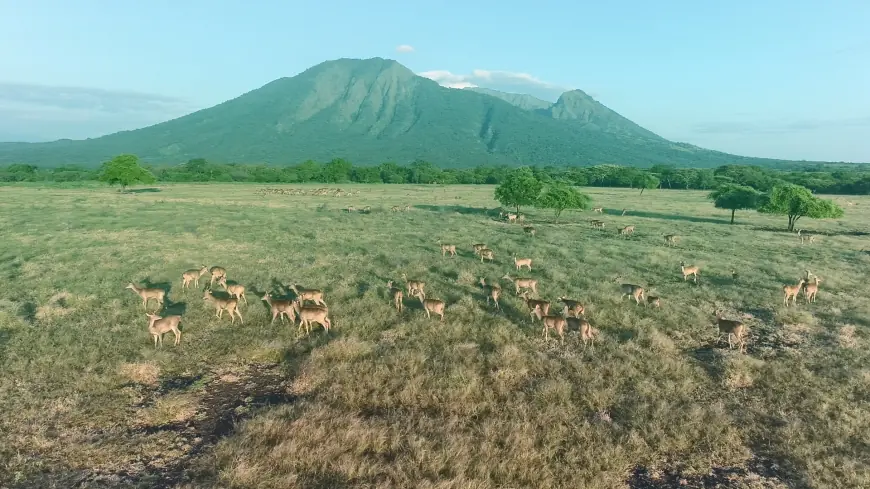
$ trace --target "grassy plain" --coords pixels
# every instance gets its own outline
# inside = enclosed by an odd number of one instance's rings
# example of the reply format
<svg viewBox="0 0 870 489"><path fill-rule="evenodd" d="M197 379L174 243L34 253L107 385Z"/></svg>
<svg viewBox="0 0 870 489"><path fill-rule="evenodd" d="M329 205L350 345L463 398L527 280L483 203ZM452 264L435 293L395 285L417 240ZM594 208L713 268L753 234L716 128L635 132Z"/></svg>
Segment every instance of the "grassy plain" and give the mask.
<svg viewBox="0 0 870 489"><path fill-rule="evenodd" d="M870 488L870 299L867 295L870 199L835 197L847 210L842 221L802 221L799 226L820 234L817 244L801 245L795 235L783 232L786 218L739 211L735 226L699 192L586 189L594 204L606 207L604 233L588 227L592 213L567 213L554 225L548 213L528 212L538 236L493 219L492 186L337 186L359 194L340 196L257 195L258 185L169 185L122 195L108 188L0 187L0 487L423 487L454 488L533 487L775 487ZM582 300L599 335L593 353L571 332L563 347L553 337L546 343L506 281L501 313L487 306L476 280L515 273L511 255L531 257L541 296L554 301L561 295ZM308 337L271 319L257 292L285 293L291 283L324 290L334 326L328 336L318 328ZM181 291L180 272L203 265L226 267L230 281L249 286L243 325L217 320L199 290ZM128 281L166 286L172 312L183 312L181 346L152 347L141 301L124 287ZM403 315L390 306L384 283L404 274L427 281L427 295L447 301L446 321L427 320L417 301L407 300ZM747 355L740 354L718 341L713 312L719 306L731 317L751 314ZM823 279L816 304L782 307L781 286L796 282L806 268ZM619 282L639 283L663 299L659 310L620 300ZM483 241L496 252L495 264L480 263L470 248ZM699 285L682 281L680 260L701 266ZM437 241L457 244L458 257L442 258ZM637 226L630 240L615 236L617 225ZM677 248L664 247L663 233L682 236ZM370 214L341 212L348 205L373 207ZM389 212L392 205L412 205L409 212Z"/></svg>

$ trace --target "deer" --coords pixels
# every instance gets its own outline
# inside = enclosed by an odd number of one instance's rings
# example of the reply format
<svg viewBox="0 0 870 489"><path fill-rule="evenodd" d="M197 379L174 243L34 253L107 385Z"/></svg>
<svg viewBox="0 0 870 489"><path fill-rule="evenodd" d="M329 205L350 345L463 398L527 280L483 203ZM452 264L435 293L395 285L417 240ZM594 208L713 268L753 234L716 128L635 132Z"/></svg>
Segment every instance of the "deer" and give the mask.
<svg viewBox="0 0 870 489"><path fill-rule="evenodd" d="M371 213L371 206L365 206L362 210L361 212L366 214Z"/></svg>
<svg viewBox="0 0 870 489"><path fill-rule="evenodd" d="M514 259L516 270L519 271L523 266L527 267L529 271L531 271L532 259L530 258L517 258L517 255L514 255Z"/></svg>
<svg viewBox="0 0 870 489"><path fill-rule="evenodd" d="M685 282L689 276L693 276L694 281L697 285L697 281L700 269L698 266L686 266L682 260L680 264L682 274Z"/></svg>
<svg viewBox="0 0 870 489"><path fill-rule="evenodd" d="M532 226L523 226L523 231L527 234L533 237L536 235L536 231L534 227Z"/></svg>
<svg viewBox="0 0 870 489"><path fill-rule="evenodd" d="M679 238L678 236L671 234L666 234L668 235L664 235L665 243L666 241L666 246L671 247L677 246L676 245L676 244Z"/></svg>
<svg viewBox="0 0 870 489"><path fill-rule="evenodd" d="M628 237L628 236L632 235L635 228L633 225L632 225L624 227L618 230L619 235Z"/></svg>
<svg viewBox="0 0 870 489"><path fill-rule="evenodd" d="M392 279L386 283L388 289L394 305L400 313L403 311L403 300L404 294L402 289L394 286Z"/></svg>
<svg viewBox="0 0 870 489"><path fill-rule="evenodd" d="M660 297L656 296L647 296L646 299L646 304L656 308L660 308L661 306L661 301Z"/></svg>
<svg viewBox="0 0 870 489"><path fill-rule="evenodd" d="M594 229L598 229L603 230L605 225L603 221L597 220L590 220L591 226Z"/></svg>
<svg viewBox="0 0 870 489"><path fill-rule="evenodd" d="M325 305L321 306L320 305L310 306L301 304L301 300L298 298L293 301L293 306L300 321L299 330L305 325L306 330L306 334L310 334L312 322L319 324L324 328L324 332L328 334L332 322L328 316L328 309Z"/></svg>
<svg viewBox="0 0 870 489"><path fill-rule="evenodd" d="M221 278L225 278L227 274L226 269L218 266L213 266L209 271L211 275L210 285L208 286L213 286L214 282Z"/></svg>
<svg viewBox="0 0 870 489"><path fill-rule="evenodd" d="M558 300L565 304L563 314L568 317L573 316L579 316L585 314L585 308L580 302L560 296Z"/></svg>
<svg viewBox="0 0 870 489"><path fill-rule="evenodd" d="M288 299L273 299L268 291L261 299L269 304L272 316L272 323L280 316L282 324L286 321L285 316L289 319L291 323L295 323L296 317L295 309L293 306L293 301Z"/></svg>
<svg viewBox="0 0 870 489"><path fill-rule="evenodd" d="M485 248L480 250L481 263L483 263L485 259L487 259L491 262L495 261L494 260L494 253L491 249Z"/></svg>
<svg viewBox="0 0 870 489"><path fill-rule="evenodd" d="M400 211L400 210L399 206L395 205L391 207L391 212L396 212Z"/></svg>
<svg viewBox="0 0 870 489"><path fill-rule="evenodd" d="M782 289L784 294L784 305L788 308L788 302L791 298L793 305L796 305L797 297L806 282L805 278L801 278L797 285L792 286L788 285L783 285Z"/></svg>
<svg viewBox="0 0 870 489"><path fill-rule="evenodd" d="M811 234L804 234L802 229L797 230L797 234L802 245L806 242L810 243L814 243L815 241L815 235Z"/></svg>
<svg viewBox="0 0 870 489"><path fill-rule="evenodd" d="M815 302L816 295L818 291L818 287L821 280L817 276L813 276L813 282L806 281L803 287L805 298L807 303ZM810 275L809 271L807 271L807 277L811 276Z"/></svg>
<svg viewBox="0 0 870 489"><path fill-rule="evenodd" d="M403 209L403 210L407 212L411 210L411 206L408 204L406 204Z"/></svg>
<svg viewBox="0 0 870 489"><path fill-rule="evenodd" d="M482 243L478 243L472 245L473 250L475 254L479 254L480 250L485 249L487 248L486 244Z"/></svg>
<svg viewBox="0 0 870 489"><path fill-rule="evenodd" d="M210 290L206 290L203 297L203 301L211 301L214 303L216 311L215 316L221 319L223 311L225 310L230 314L231 322L234 323L234 317L237 315L243 324L243 319L238 308L238 300L233 298L223 299L215 297Z"/></svg>
<svg viewBox="0 0 870 489"><path fill-rule="evenodd" d="M162 348L163 342L163 335L167 332L172 331L175 337L174 346L180 345L181 333L179 326L181 319L180 315L161 316L154 314L144 313L149 319L148 331L153 338L155 349L159 344Z"/></svg>
<svg viewBox="0 0 870 489"><path fill-rule="evenodd" d="M444 319L445 302L438 299L425 299L418 289L414 295L419 299L427 315L427 318L431 318L431 313L439 315L442 323Z"/></svg>
<svg viewBox="0 0 870 489"><path fill-rule="evenodd" d="M202 265L200 269L194 269L188 270L182 273L182 289L187 288L192 281L195 288L199 288L198 287L199 278L201 277L209 271L206 265Z"/></svg>
<svg viewBox="0 0 870 489"><path fill-rule="evenodd" d="M481 277L479 282L481 286L487 294L487 307L490 303L490 300L494 301L496 308L500 310L500 306L498 300L500 297L502 289L499 285L494 283L490 285L487 284L485 278Z"/></svg>
<svg viewBox="0 0 870 489"><path fill-rule="evenodd" d="M406 281L408 294L410 297L415 295L414 291L418 290L423 296L425 298L424 288L426 284L424 281L416 280L409 280L406 274L402 274L402 278Z"/></svg>
<svg viewBox="0 0 870 489"><path fill-rule="evenodd" d="M536 279L526 278L512 278L506 273L501 279L507 280L511 282L515 285L515 294L520 296L520 289L530 289L533 293L537 294L537 288L538 282Z"/></svg>
<svg viewBox="0 0 870 489"><path fill-rule="evenodd" d="M594 352L594 338L595 332L590 323L582 315L575 317L567 317L566 321L569 328L577 328L583 341L585 350L588 341L591 341L591 347Z"/></svg>
<svg viewBox="0 0 870 489"><path fill-rule="evenodd" d="M520 223L524 223L525 221L525 215L523 214L519 214L517 218L517 221Z"/></svg>
<svg viewBox="0 0 870 489"><path fill-rule="evenodd" d="M299 300L308 300L313 302L318 305L327 306L323 298L323 291L316 289L302 289L298 288L296 284L292 284L290 288L296 295Z"/></svg>
<svg viewBox="0 0 870 489"><path fill-rule="evenodd" d="M447 255L445 254L450 252L451 256L456 256L456 246L454 245L440 244L440 245L442 256L443 256Z"/></svg>
<svg viewBox="0 0 870 489"><path fill-rule="evenodd" d="M550 302L542 300L534 299L529 298L528 290L523 292L522 297L530 311L530 315L533 320L536 316L540 318L536 311L540 310L542 316L548 315L550 310Z"/></svg>
<svg viewBox="0 0 870 489"><path fill-rule="evenodd" d="M224 288L232 298L236 298L238 300L243 300L246 306L248 304L245 296L246 286L239 284L230 284L228 285L225 277L223 277L219 280L218 284Z"/></svg>
<svg viewBox="0 0 870 489"><path fill-rule="evenodd" d="M728 335L729 350L733 348L732 337L733 335L738 344L738 351L745 352L745 342L742 336L746 333L747 329L744 323L739 320L732 320L726 319L721 315L721 311L718 310L714 312L717 319L718 331L717 342L720 338L724 332Z"/></svg>
<svg viewBox="0 0 870 489"><path fill-rule="evenodd" d="M147 310L147 304L150 299L154 299L157 301L159 308L163 306L166 290L159 288L151 288L139 287L131 282L124 288L131 290L142 298L143 305Z"/></svg>
<svg viewBox="0 0 870 489"><path fill-rule="evenodd" d="M356 211L355 207L353 206L349 206L346 208L346 212L351 213Z"/></svg>
<svg viewBox="0 0 870 489"><path fill-rule="evenodd" d="M567 321L563 316L557 315L545 315L540 309L536 309L531 313L535 316L543 323L543 333L546 342L549 338L549 330L552 329L559 335L561 344L564 344L564 335L567 325Z"/></svg>
<svg viewBox="0 0 870 489"><path fill-rule="evenodd" d="M644 288L638 285L632 284L620 284L621 292L621 300L625 298L626 296L630 296L634 298L636 302L636 306L640 304L641 299L644 299L645 292Z"/></svg>
<svg viewBox="0 0 870 489"><path fill-rule="evenodd" d="M518 218L517 214L509 213L507 213L505 217L506 217L507 221L511 223L516 222L517 218Z"/></svg>
<svg viewBox="0 0 870 489"><path fill-rule="evenodd" d="M602 213L603 213L603 207L599 206L595 206L597 207L593 207L592 210L593 212Z"/></svg>

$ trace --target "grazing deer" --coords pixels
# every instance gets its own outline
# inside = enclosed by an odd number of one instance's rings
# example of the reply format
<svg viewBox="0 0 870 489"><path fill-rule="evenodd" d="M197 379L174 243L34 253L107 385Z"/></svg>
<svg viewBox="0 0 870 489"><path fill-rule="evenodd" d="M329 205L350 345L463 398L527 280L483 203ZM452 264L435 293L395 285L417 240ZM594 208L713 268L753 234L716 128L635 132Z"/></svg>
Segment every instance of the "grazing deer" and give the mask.
<svg viewBox="0 0 870 489"><path fill-rule="evenodd" d="M362 210L361 212L366 214L371 213L371 207L369 206L365 206Z"/></svg>
<svg viewBox="0 0 870 489"><path fill-rule="evenodd" d="M328 316L328 309L325 305L323 306L318 305L314 306L302 305L300 299L293 300L293 306L300 321L299 330L304 326L306 329L306 334L310 334L312 322L319 324L324 328L324 333L328 334L332 322Z"/></svg>
<svg viewBox="0 0 870 489"><path fill-rule="evenodd" d="M635 228L633 225L632 225L624 227L618 230L619 235L628 237L628 236L632 235Z"/></svg>
<svg viewBox="0 0 870 489"><path fill-rule="evenodd" d="M519 271L523 266L527 267L529 271L531 271L532 259L530 258L523 258L521 259L514 255L514 259L516 270Z"/></svg>
<svg viewBox="0 0 870 489"><path fill-rule="evenodd" d="M481 287L483 288L487 295L487 307L490 303L490 299L494 301L496 308L500 310L500 306L498 300L500 297L502 289L498 284L487 285L485 278L481 277L480 282Z"/></svg>
<svg viewBox="0 0 870 489"><path fill-rule="evenodd" d="M391 211L393 212L397 212L400 211L400 207L395 205L391 207Z"/></svg>
<svg viewBox="0 0 870 489"><path fill-rule="evenodd" d="M405 205L403 210L407 212L411 210L411 206L408 204Z"/></svg>
<svg viewBox="0 0 870 489"><path fill-rule="evenodd" d="M808 280L804 285L804 292L807 303L815 302L815 298L819 287L819 283L821 283L821 279L813 275L813 281L811 284ZM809 276L809 272L807 275Z"/></svg>
<svg viewBox="0 0 870 489"><path fill-rule="evenodd" d="M594 230L595 229L603 230L605 225L603 221L597 220L590 220L591 226Z"/></svg>
<svg viewBox="0 0 870 489"><path fill-rule="evenodd" d="M516 222L516 221L518 217L517 215L512 213L508 213L505 217L506 217L508 222L512 223Z"/></svg>
<svg viewBox="0 0 870 489"><path fill-rule="evenodd" d="M526 278L519 278L513 279L506 273L502 278L511 282L515 285L515 291L516 295L520 295L520 289L530 289L533 293L537 294L537 288L538 282L536 279Z"/></svg>
<svg viewBox="0 0 870 489"><path fill-rule="evenodd" d="M597 207L593 207L592 210L593 212L602 213L603 213L603 207L599 206L595 206Z"/></svg>
<svg viewBox="0 0 870 489"><path fill-rule="evenodd" d="M566 316L579 316L585 314L585 307L578 301L577 301L563 297L559 297L559 301L565 304L565 307L563 313Z"/></svg>
<svg viewBox="0 0 870 489"><path fill-rule="evenodd" d="M535 299L531 299L528 294L528 291L524 291L522 295L523 299L530 311L530 316L534 319L535 317L539 317L536 311L540 310L542 316L544 316L549 314L551 302L542 300Z"/></svg>
<svg viewBox="0 0 870 489"><path fill-rule="evenodd" d="M636 302L636 306L640 304L641 299L644 299L645 292L644 288L638 285L630 284L620 284L621 292L621 300L625 298L626 296L630 296L634 298Z"/></svg>
<svg viewBox="0 0 870 489"><path fill-rule="evenodd" d="M698 266L686 266L684 262L681 261L680 265L682 274L685 282L689 276L693 276L694 283L697 283L699 273L700 269Z"/></svg>
<svg viewBox="0 0 870 489"><path fill-rule="evenodd" d="M403 299L404 295L402 289L394 286L392 281L387 281L387 287L394 305L400 313L403 311Z"/></svg>
<svg viewBox="0 0 870 489"><path fill-rule="evenodd" d="M524 232L529 235L534 237L536 235L536 231L534 227L532 226L524 226L523 229Z"/></svg>
<svg viewBox="0 0 870 489"><path fill-rule="evenodd" d="M415 294L415 295L420 301L427 315L427 318L431 318L431 312L440 316L440 321L443 321L444 319L445 302L441 300L437 299L425 299L424 296L419 293L419 289Z"/></svg>
<svg viewBox="0 0 870 489"><path fill-rule="evenodd" d="M162 348L163 343L162 339L165 332L173 331L175 338L174 346L180 345L181 336L181 332L178 327L182 317L178 315L173 315L164 317L154 314L145 313L149 320L148 328L149 332L153 338L155 349L159 344Z"/></svg>
<svg viewBox="0 0 870 489"><path fill-rule="evenodd" d="M479 254L480 250L485 249L487 248L486 244L482 243L478 243L472 245L473 250L475 254Z"/></svg>
<svg viewBox="0 0 870 489"><path fill-rule="evenodd" d="M248 304L245 296L246 286L239 284L228 284L224 276L219 280L218 284L224 288L232 298L235 298L239 300L243 300L246 306Z"/></svg>
<svg viewBox="0 0 870 489"><path fill-rule="evenodd" d="M811 234L804 234L802 229L797 230L797 234L802 245L806 242L810 243L814 243L815 241L815 235Z"/></svg>
<svg viewBox="0 0 870 489"><path fill-rule="evenodd" d="M719 332L717 338L717 343L724 332L728 335L729 350L733 348L732 337L733 335L739 347L737 351L745 352L745 342L743 336L746 333L747 329L745 325L742 321L725 319L721 316L721 311L714 312L717 319L718 328Z"/></svg>
<svg viewBox="0 0 870 489"><path fill-rule="evenodd" d="M569 328L577 328L583 341L585 350L588 341L591 341L591 347L594 352L594 336L595 332L590 323L582 315L577 317L567 317L566 321Z"/></svg>
<svg viewBox="0 0 870 489"><path fill-rule="evenodd" d="M525 215L523 214L519 214L517 218L517 221L520 223L524 223L525 221Z"/></svg>
<svg viewBox="0 0 870 489"><path fill-rule="evenodd" d="M532 314L540 320L543 324L543 332L545 341L548 341L549 337L548 333L551 328L559 335L561 344L564 344L564 335L567 325L567 321L563 316L555 315L544 315L540 309L535 309Z"/></svg>
<svg viewBox="0 0 870 489"><path fill-rule="evenodd" d="M451 256L456 256L456 246L454 245L441 244L440 246L442 255L443 256L447 255L445 254L450 252Z"/></svg>
<svg viewBox="0 0 870 489"><path fill-rule="evenodd" d="M224 268L217 266L213 266L209 271L211 275L210 287L218 280L227 276L227 272Z"/></svg>
<svg viewBox="0 0 870 489"><path fill-rule="evenodd" d="M295 323L296 317L295 309L293 305L293 301L288 299L273 299L270 293L266 293L262 298L267 304L269 304L272 316L272 323L274 323L275 319L280 316L282 324L285 322L285 316L289 319L291 323Z"/></svg>
<svg viewBox="0 0 870 489"><path fill-rule="evenodd" d="M656 308L660 308L661 306L661 302L660 297L654 296L647 296L646 300L647 300L646 304Z"/></svg>
<svg viewBox="0 0 870 489"><path fill-rule="evenodd" d="M214 303L216 311L215 316L221 319L223 311L225 310L230 314L231 320L234 324L234 318L236 314L242 323L244 323L238 307L238 300L233 298L225 299L216 298L211 291L206 290L203 297L203 301L211 301Z"/></svg>
<svg viewBox="0 0 870 489"><path fill-rule="evenodd" d="M351 213L356 211L355 207L353 206L349 206L346 208L346 212Z"/></svg>
<svg viewBox="0 0 870 489"><path fill-rule="evenodd" d="M666 246L670 247L674 247L679 239L678 235L668 234L663 236L666 242Z"/></svg>
<svg viewBox="0 0 870 489"><path fill-rule="evenodd" d="M801 278L797 285L792 286L788 285L784 285L782 288L784 295L784 305L788 308L788 302L791 298L793 305L797 306L796 305L797 297L806 282L805 278Z"/></svg>
<svg viewBox="0 0 870 489"><path fill-rule="evenodd" d="M199 278L208 273L208 269L206 265L202 265L200 269L194 269L183 272L182 277L182 289L187 288L192 281L195 288L198 288L198 284Z"/></svg>
<svg viewBox="0 0 870 489"><path fill-rule="evenodd" d="M289 287L292 290L299 300L308 300L313 302L318 305L327 306L323 298L323 291L316 289L299 289L295 283Z"/></svg>
<svg viewBox="0 0 870 489"><path fill-rule="evenodd" d="M406 274L402 274L402 278L406 281L408 294L410 296L416 295L414 291L419 291L423 296L425 298L424 288L426 284L424 281L416 280L409 280Z"/></svg>
<svg viewBox="0 0 870 489"><path fill-rule="evenodd" d="M491 262L495 261L494 260L494 253L491 249L485 248L480 250L481 263L483 263L485 259L487 259Z"/></svg>
<svg viewBox="0 0 870 489"><path fill-rule="evenodd" d="M149 288L139 287L132 283L130 283L124 288L131 290L142 298L143 305L147 310L147 306L149 299L154 299L157 301L159 308L163 306L166 290L159 288Z"/></svg>

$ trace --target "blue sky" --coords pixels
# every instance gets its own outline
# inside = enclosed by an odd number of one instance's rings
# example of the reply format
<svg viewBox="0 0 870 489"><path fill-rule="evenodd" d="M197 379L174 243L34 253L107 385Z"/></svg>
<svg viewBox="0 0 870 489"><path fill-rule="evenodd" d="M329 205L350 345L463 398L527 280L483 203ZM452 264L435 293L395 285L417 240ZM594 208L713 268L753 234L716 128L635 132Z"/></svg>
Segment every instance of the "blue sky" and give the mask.
<svg viewBox="0 0 870 489"><path fill-rule="evenodd" d="M612 109L667 138L738 154L796 159L870 161L870 3L866 0L661 1L617 0L610 2L427 1L423 2L324 0L314 2L261 0L254 2L202 0L130 2L103 0L0 0L0 139L81 138L151 124L227 100L282 76L292 76L321 61L343 57L388 57L450 86L473 85L533 94L554 101L563 89L581 88Z"/></svg>

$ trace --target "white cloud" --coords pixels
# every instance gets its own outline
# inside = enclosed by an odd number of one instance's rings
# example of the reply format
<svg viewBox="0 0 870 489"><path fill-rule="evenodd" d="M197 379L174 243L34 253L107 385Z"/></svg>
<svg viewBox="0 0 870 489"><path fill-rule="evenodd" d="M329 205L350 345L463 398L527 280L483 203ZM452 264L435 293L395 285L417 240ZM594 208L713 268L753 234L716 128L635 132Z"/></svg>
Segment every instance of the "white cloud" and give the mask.
<svg viewBox="0 0 870 489"><path fill-rule="evenodd" d="M415 51L415 49L412 45L403 44L396 47L396 52L401 53L410 53Z"/></svg>
<svg viewBox="0 0 870 489"><path fill-rule="evenodd" d="M548 82L540 79L528 73L497 70L474 69L470 74L459 74L444 70L432 70L419 73L418 75L431 79L448 88L464 88L482 86L489 88L511 92L526 93L544 98L552 101L562 93L572 88Z"/></svg>

